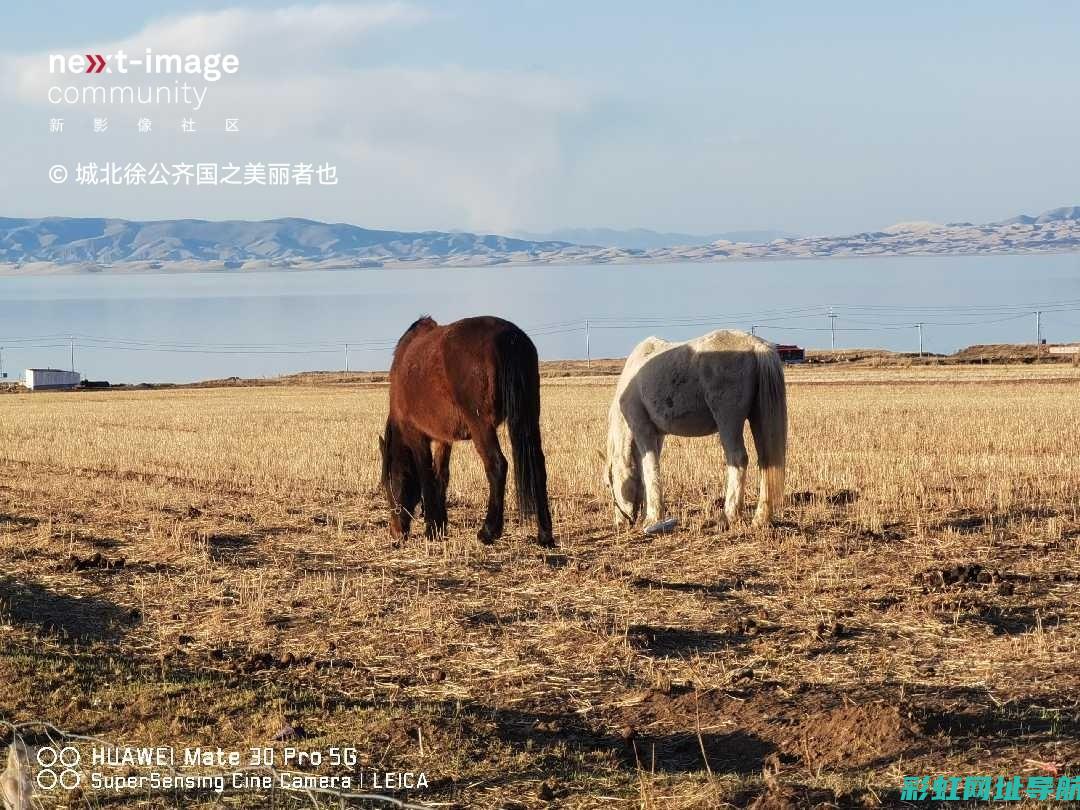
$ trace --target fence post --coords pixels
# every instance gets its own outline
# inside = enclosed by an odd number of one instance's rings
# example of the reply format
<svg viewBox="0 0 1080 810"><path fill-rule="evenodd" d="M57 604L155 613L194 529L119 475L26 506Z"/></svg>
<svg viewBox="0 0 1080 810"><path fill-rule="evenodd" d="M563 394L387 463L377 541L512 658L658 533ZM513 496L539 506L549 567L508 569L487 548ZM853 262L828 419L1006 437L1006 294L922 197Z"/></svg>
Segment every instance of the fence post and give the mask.
<svg viewBox="0 0 1080 810"><path fill-rule="evenodd" d="M590 329L590 323L589 319L585 319L585 332L586 352L587 368L591 370L591 352Z"/></svg>

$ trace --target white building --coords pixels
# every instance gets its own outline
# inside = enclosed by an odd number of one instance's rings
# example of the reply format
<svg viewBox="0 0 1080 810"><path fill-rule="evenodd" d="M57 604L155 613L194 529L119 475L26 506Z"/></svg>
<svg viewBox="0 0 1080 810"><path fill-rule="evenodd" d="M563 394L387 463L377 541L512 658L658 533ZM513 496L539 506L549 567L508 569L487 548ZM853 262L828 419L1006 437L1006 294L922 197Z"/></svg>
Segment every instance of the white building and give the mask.
<svg viewBox="0 0 1080 810"><path fill-rule="evenodd" d="M68 389L76 387L81 381L81 374L77 372L45 368L26 369L24 383L25 387L31 390Z"/></svg>

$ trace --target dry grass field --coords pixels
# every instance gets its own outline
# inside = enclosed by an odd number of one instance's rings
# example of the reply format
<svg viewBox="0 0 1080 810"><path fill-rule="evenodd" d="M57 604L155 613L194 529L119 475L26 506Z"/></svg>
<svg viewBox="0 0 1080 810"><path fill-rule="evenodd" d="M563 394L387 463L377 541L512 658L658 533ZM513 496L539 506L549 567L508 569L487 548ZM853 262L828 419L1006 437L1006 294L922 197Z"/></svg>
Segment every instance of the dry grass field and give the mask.
<svg viewBox="0 0 1080 810"><path fill-rule="evenodd" d="M678 532L651 538L614 526L599 472L611 378L552 379L544 383L543 419L558 550L541 551L518 526L490 548L475 542L487 486L474 450L459 444L451 470L451 537L392 544L376 477L387 389L375 384L0 395L0 721L49 721L64 730L130 745L327 748L354 745L364 770L423 771L431 783L407 798L436 808L896 806L903 774L1075 774L1080 766L1080 370L1069 366L979 367L793 369L788 377L791 413L787 509L773 530L715 529L723 467L717 441L669 439L661 468ZM45 807L270 806L269 794L120 795L85 791L43 796ZM757 470L752 466L747 495L752 509ZM325 763L310 772L342 773Z"/></svg>

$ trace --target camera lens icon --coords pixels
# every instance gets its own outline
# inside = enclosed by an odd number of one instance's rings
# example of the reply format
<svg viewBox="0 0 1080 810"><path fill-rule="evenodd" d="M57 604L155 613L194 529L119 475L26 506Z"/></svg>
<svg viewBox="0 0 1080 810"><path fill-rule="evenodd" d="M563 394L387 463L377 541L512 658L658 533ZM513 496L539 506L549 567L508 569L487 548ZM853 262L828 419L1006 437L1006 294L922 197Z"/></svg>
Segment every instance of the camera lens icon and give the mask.
<svg viewBox="0 0 1080 810"><path fill-rule="evenodd" d="M41 768L37 775L36 780L38 787L44 791L51 791L58 787L68 790L73 790L81 784L82 777L77 769L81 762L81 756L78 750L71 746L66 746L59 749L47 746L38 749L36 756L37 761Z"/></svg>

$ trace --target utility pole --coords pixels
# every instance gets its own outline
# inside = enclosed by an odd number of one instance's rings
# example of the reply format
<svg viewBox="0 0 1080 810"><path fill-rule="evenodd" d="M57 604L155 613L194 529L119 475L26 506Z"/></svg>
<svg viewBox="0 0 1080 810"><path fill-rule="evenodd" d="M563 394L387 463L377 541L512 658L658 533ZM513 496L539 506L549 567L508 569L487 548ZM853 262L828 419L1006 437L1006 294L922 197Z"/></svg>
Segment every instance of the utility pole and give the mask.
<svg viewBox="0 0 1080 810"><path fill-rule="evenodd" d="M350 348L349 343L345 343L344 368L345 372L350 372L350 363L349 352Z"/></svg>
<svg viewBox="0 0 1080 810"><path fill-rule="evenodd" d="M918 356L921 358L923 355L923 322L919 322L914 325L918 332Z"/></svg>
<svg viewBox="0 0 1080 810"><path fill-rule="evenodd" d="M830 309L828 316L830 322L831 344L831 349L835 350L836 346L835 335L835 326L837 315Z"/></svg>
<svg viewBox="0 0 1080 810"><path fill-rule="evenodd" d="M752 325L751 328L751 334L752 336L756 336L756 325Z"/></svg>
<svg viewBox="0 0 1080 810"><path fill-rule="evenodd" d="M589 319L585 319L585 334L586 350L587 368L591 368L591 348L590 323Z"/></svg>
<svg viewBox="0 0 1080 810"><path fill-rule="evenodd" d="M3 370L3 351L4 347L0 345L0 379L4 379L6 376Z"/></svg>
<svg viewBox="0 0 1080 810"><path fill-rule="evenodd" d="M1036 347L1041 346L1042 342L1041 333L1041 311L1035 311L1036 329Z"/></svg>
<svg viewBox="0 0 1080 810"><path fill-rule="evenodd" d="M75 358L74 349L75 345L73 336L69 336L70 348L70 355L71 371L74 372L75 370Z"/></svg>

